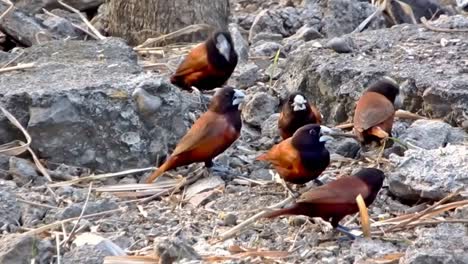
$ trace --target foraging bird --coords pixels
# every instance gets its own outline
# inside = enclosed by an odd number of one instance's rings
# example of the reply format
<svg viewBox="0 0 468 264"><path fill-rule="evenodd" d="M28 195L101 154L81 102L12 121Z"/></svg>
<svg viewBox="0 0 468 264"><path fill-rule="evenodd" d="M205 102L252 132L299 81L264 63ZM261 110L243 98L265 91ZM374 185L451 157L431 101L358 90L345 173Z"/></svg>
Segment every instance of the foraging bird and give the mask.
<svg viewBox="0 0 468 264"><path fill-rule="evenodd" d="M399 87L393 79L386 77L371 85L362 95L356 105L354 116L354 133L359 141L362 143L369 143L372 141L379 141L392 135L391 134L395 111L395 105L399 105L401 103L401 99L399 95Z"/></svg>
<svg viewBox="0 0 468 264"><path fill-rule="evenodd" d="M320 217L324 220L330 222L333 227L339 231L344 233L353 238L356 237L345 227L338 224L346 216L358 212L359 208L355 198L361 194L367 207L372 204L383 184L385 176L381 170L373 168L363 168L353 176L343 177L304 193L292 206L274 211L267 214L265 218L272 218L284 215L303 215L311 217Z"/></svg>
<svg viewBox="0 0 468 264"><path fill-rule="evenodd" d="M179 66L174 75L170 79L172 84L176 85L185 90L191 90L192 85L199 90L210 90L224 85L231 75L237 64L238 60L238 56L235 50L231 36L228 32L217 31L213 34L204 42L199 44L193 48Z"/></svg>
<svg viewBox="0 0 468 264"><path fill-rule="evenodd" d="M205 162L206 167L210 168L213 164L211 160L224 151L239 137L242 124L240 114L239 105L243 100L245 95L242 91L228 87L217 89L210 103L208 110L198 118L188 132L179 142L170 157L148 178L147 183L151 183L166 171L182 166L188 165L197 162Z"/></svg>
<svg viewBox="0 0 468 264"><path fill-rule="evenodd" d="M271 163L275 169L284 181L295 184L304 184L315 179L326 169L330 162L330 155L328 151L325 147L325 142L331 139L331 137L322 133L328 133L332 129L315 124L309 124L300 128L289 138L272 147L269 151L257 157L257 160L267 161ZM285 188L292 192L284 182Z"/></svg>
<svg viewBox="0 0 468 264"><path fill-rule="evenodd" d="M288 96L288 100L283 104L281 113L278 122L278 126L281 136L283 140L288 138L292 136L296 130L305 125L310 124L321 124L322 117L319 111L313 106L309 104L306 98L303 94L299 93L294 93Z"/></svg>

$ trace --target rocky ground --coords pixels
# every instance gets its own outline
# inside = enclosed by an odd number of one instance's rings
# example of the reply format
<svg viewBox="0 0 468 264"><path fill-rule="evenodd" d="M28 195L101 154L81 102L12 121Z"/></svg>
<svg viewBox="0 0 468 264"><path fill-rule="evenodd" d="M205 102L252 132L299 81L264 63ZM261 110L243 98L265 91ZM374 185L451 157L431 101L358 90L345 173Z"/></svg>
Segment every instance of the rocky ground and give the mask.
<svg viewBox="0 0 468 264"><path fill-rule="evenodd" d="M250 263L468 263L468 187L468 17L463 13L452 16L442 16L428 26L404 24L387 28L384 17L379 15L362 33L350 33L376 9L365 1L249 1L233 0L231 30L240 60L229 84L245 90L248 96L242 109L243 125L241 138L229 149L215 160L216 169L207 178L198 164L171 172L153 187L144 186L145 197L135 197L135 184L172 150L178 140L203 110L210 97L183 92L168 83L168 76L191 46L162 48L151 54L135 50L120 39L110 37L97 41L84 41L85 35L69 23L81 24L80 18L62 9L53 10L59 17L36 14L43 6L26 5L27 1L15 1L33 30L46 28L60 40L36 42L38 37L24 38L27 48L9 48L12 44L2 40L2 31L12 35L13 23L0 25L0 80L0 104L14 116L32 138L31 148L46 168L41 172L28 152L17 155L0 151L0 263L104 263L124 263L108 256L149 255L146 263L197 263L201 262ZM301 91L321 110L327 125L334 126L351 121L355 102L365 87L385 74L399 81L405 98L404 109L426 118L417 120L399 118L392 134L410 147L406 151L396 144L386 150L380 158L377 152L364 159L359 144L351 139L338 139L326 145L332 153L332 163L320 178L325 182L350 174L363 167L380 167L387 175L384 187L369 210L372 223L373 237L347 241L320 220L301 217L287 217L270 220L259 220L223 241L219 240L225 232L262 210L288 197L266 164L253 160L279 140L276 125L281 100L288 92ZM27 138L4 114L0 114L0 145ZM391 228L416 212L423 212L425 216L393 230ZM359 216L349 216L341 222L359 230ZM432 204L458 191L437 210L427 210ZM26 69L3 71L6 67L30 65ZM102 1L75 1L82 3L101 5ZM0 1L0 14L5 6Z"/></svg>

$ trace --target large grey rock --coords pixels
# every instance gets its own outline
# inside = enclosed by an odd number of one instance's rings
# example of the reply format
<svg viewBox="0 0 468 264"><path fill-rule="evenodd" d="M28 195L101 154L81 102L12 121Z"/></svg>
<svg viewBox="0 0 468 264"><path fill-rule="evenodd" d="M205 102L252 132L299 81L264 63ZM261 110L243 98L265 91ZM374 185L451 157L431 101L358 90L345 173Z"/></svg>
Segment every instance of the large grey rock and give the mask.
<svg viewBox="0 0 468 264"><path fill-rule="evenodd" d="M350 255L354 257L354 264L360 264L370 263L365 260L371 258L376 258L384 256L388 254L396 253L400 252L397 246L390 242L385 242L385 241L361 238L354 241L351 247L350 251Z"/></svg>
<svg viewBox="0 0 468 264"><path fill-rule="evenodd" d="M62 7L57 0L14 0L11 2L15 3L16 7L30 13L35 13L40 12L44 8L49 10L53 8L57 8ZM93 8L97 8L98 6L104 2L104 0L69 0L65 2L65 3L79 10L85 10Z"/></svg>
<svg viewBox="0 0 468 264"><path fill-rule="evenodd" d="M468 190L466 183L468 179L468 163L466 162L468 155L468 147L465 145L450 145L444 148L427 150L423 149L411 149L405 152L405 156L390 155L391 162L395 164L395 168L388 175L388 179L390 190L393 194L401 198L409 200L427 199L438 200L459 189Z"/></svg>
<svg viewBox="0 0 468 264"><path fill-rule="evenodd" d="M231 78L230 77L230 82L233 82L235 87L237 88L244 89L252 86L259 80L261 76L259 71L260 69L255 63L249 62L250 63L239 65L237 66Z"/></svg>
<svg viewBox="0 0 468 264"><path fill-rule="evenodd" d="M270 94L264 92L260 92L249 96L246 100L246 103L242 110L242 116L244 121L249 124L256 127L260 127L264 121L273 114L278 106L279 102L277 98L270 95Z"/></svg>
<svg viewBox="0 0 468 264"><path fill-rule="evenodd" d="M251 48L250 52L252 56L269 57L274 56L278 51L279 49L280 51L284 48L281 44L274 42L266 42L262 41L254 44Z"/></svg>
<svg viewBox="0 0 468 264"><path fill-rule="evenodd" d="M284 37L290 36L296 32L304 23L301 17L301 13L302 9L295 8L291 7L282 7L284 8L272 9L265 9L258 13L254 20L250 29L249 36L249 41L252 42L256 35L263 32L274 33L280 34Z"/></svg>
<svg viewBox="0 0 468 264"><path fill-rule="evenodd" d="M17 202L15 195L6 188L1 187L0 192L0 230L9 230L11 226L18 226L21 215L20 209ZM4 263L1 260L0 263Z"/></svg>
<svg viewBox="0 0 468 264"><path fill-rule="evenodd" d="M468 237L466 227L462 224L440 224L435 228L421 228L417 229L418 238L414 242L406 251L405 256L400 261L401 264L426 264L430 263L447 264L459 264L468 263Z"/></svg>
<svg viewBox="0 0 468 264"><path fill-rule="evenodd" d="M462 143L468 138L468 134L459 128L453 127L446 123L438 120L416 120L399 138L406 142L406 141L411 143L419 147L426 149L434 149L444 147L448 144L453 144Z"/></svg>
<svg viewBox="0 0 468 264"><path fill-rule="evenodd" d="M232 24L229 24L229 30L232 37L235 50L238 56L239 60L240 63L244 63L248 61L249 44L246 39L245 40L243 36L241 33L240 29L238 25L234 23L230 23Z"/></svg>
<svg viewBox="0 0 468 264"><path fill-rule="evenodd" d="M450 124L461 124L466 118L468 111L468 75L463 73L467 71L468 65L463 58L468 46L468 40L465 33L447 33L430 31L418 25L400 25L391 28L364 32L359 34L350 35L358 48L357 54L338 54L331 50L321 48L313 41L301 46L289 54L287 63L288 67L276 87L276 92L284 97L288 92L303 91L307 97L317 98L318 107L325 117L325 123L330 124L344 122L351 118L354 112L355 101L359 98L363 90L369 85L385 75L391 76L399 82L406 98L404 108L413 112L421 110L423 114L437 118L446 118ZM457 19L468 21L467 17L453 16L445 20L450 21ZM442 37L450 43L444 46L440 45ZM329 40L320 40L322 47Z"/></svg>
<svg viewBox="0 0 468 264"><path fill-rule="evenodd" d="M33 163L27 160L18 158L16 157L11 157L9 161L9 170L13 176L13 180L20 186L24 185L31 181L35 180L36 177L38 177L38 174Z"/></svg>
<svg viewBox="0 0 468 264"><path fill-rule="evenodd" d="M38 238L31 236L27 236L19 234L11 234L3 237L0 241L0 263L5 264L28 264L33 262L41 264L51 263L53 254L55 247L53 247L50 241L44 240L39 240Z"/></svg>
<svg viewBox="0 0 468 264"><path fill-rule="evenodd" d="M84 213L85 215L90 214L98 213L101 212L115 209L118 207L116 203L112 201L106 200L92 202L88 202L87 206ZM74 203L69 206L57 212L55 217L57 220L61 220L75 217L79 216L83 208L84 203Z"/></svg>
<svg viewBox="0 0 468 264"><path fill-rule="evenodd" d="M63 255L63 262L61 263L68 264L82 263L97 264L102 264L106 256L113 256L113 254L109 251L100 247L93 245L85 245L83 246L76 247L71 250L67 252Z"/></svg>
<svg viewBox="0 0 468 264"><path fill-rule="evenodd" d="M184 111L192 103L190 95L182 97L180 90L150 73L145 73L137 63L136 53L120 39L110 38L103 41L58 41L41 44L25 50L22 61L37 63L35 68L22 72L11 72L2 74L0 81L0 102L26 126L33 139L32 146L39 156L55 162L109 171L148 166L154 163L157 156L163 157L167 152L185 132L187 127L184 121ZM135 89L142 89L160 100L160 106L150 112L140 112L137 101L131 95ZM0 131L5 131L0 136L0 143L22 138L4 117L0 117Z"/></svg>
<svg viewBox="0 0 468 264"><path fill-rule="evenodd" d="M323 32L329 37L334 37L349 33L359 26L359 24L372 14L376 8L369 3L361 1L347 0L327 0L324 12L324 17L323 21L324 25ZM381 15L376 17L368 24L367 28L372 29L385 28L385 24L384 17Z"/></svg>

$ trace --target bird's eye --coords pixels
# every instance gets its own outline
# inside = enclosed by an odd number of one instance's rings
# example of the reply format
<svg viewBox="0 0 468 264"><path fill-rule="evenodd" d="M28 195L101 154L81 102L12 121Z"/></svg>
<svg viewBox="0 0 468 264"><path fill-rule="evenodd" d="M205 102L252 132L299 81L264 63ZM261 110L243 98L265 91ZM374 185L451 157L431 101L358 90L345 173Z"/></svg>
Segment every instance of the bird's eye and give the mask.
<svg viewBox="0 0 468 264"><path fill-rule="evenodd" d="M315 135L316 133L316 131L312 129L310 130L309 131L310 136L311 135Z"/></svg>

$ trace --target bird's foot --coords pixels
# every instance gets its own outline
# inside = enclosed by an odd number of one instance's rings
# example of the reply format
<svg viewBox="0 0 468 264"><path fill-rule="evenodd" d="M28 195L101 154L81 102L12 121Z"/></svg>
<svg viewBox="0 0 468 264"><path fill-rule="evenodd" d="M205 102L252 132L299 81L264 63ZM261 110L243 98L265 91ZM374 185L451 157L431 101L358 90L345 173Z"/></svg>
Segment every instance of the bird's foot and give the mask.
<svg viewBox="0 0 468 264"><path fill-rule="evenodd" d="M318 179L314 179L314 183L318 186L321 186L325 184L320 180Z"/></svg>
<svg viewBox="0 0 468 264"><path fill-rule="evenodd" d="M342 238L340 238L340 241L344 241L348 239L353 240L354 240L357 238L362 236L362 232L358 230L352 230L344 226L340 225L339 224L336 228L337 231L342 233L346 235L348 237Z"/></svg>
<svg viewBox="0 0 468 264"><path fill-rule="evenodd" d="M293 197L294 200L300 196L301 195L297 192L291 189L290 185L289 187L288 185L284 180L284 179L280 177L281 181L280 181L283 186L288 194L289 196ZM277 176L279 176L278 174Z"/></svg>

